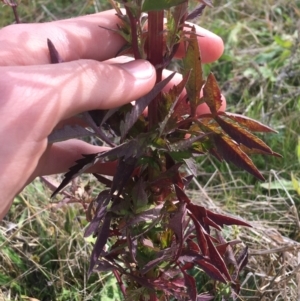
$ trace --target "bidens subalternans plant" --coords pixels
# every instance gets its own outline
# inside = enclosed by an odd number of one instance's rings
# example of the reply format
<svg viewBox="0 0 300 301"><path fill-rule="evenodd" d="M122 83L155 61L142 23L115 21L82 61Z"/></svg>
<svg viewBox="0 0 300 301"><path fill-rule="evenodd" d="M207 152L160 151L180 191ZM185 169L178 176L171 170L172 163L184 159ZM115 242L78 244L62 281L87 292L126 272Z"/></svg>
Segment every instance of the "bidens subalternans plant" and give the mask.
<svg viewBox="0 0 300 301"><path fill-rule="evenodd" d="M90 165L100 161L117 161L116 173L111 181L99 175L95 175L106 187L90 205L90 223L85 232L85 236L94 235L96 240L91 257L89 272L112 270L117 279L124 297L140 300L168 300L171 295L180 300L208 300L210 294L198 295L195 278L189 273L196 265L213 279L220 282L229 283L232 290L232 296L238 295L239 287L238 275L247 262L247 248L242 249L237 255L233 249L236 242L226 242L221 233L223 225L249 225L241 220L215 213L193 203L184 191L194 175L194 156L209 154L232 163L263 180L263 177L248 156L256 153L277 155L261 140L252 133L274 131L261 123L243 116L219 111L223 100L216 80L212 72L204 79L201 62L201 56L194 27L186 31L185 22L200 15L206 5L211 6L211 1L153 0L142 0L128 1L111 1L123 23L118 32L127 42L126 46L119 50L119 54L132 54L135 59L147 59L156 67L157 83L153 90L135 103L117 109L104 112L90 112L88 121L96 134L113 148L106 152L84 156L66 175L64 180L55 194ZM181 65L182 81L165 94L162 90L175 74L163 79L162 72L172 61L180 43L184 43L186 51ZM212 113L197 117L197 107L205 102ZM193 11L189 12L189 2L200 2ZM190 169L192 176L185 173L183 167ZM119 3L123 6L123 11L119 7ZM58 62L58 55L53 55ZM144 114L146 107L149 113Z"/></svg>
<svg viewBox="0 0 300 301"><path fill-rule="evenodd" d="M238 274L247 262L247 248L242 248L237 255L234 249L237 241L226 242L221 233L223 225L234 225L251 226L241 220L216 213L192 202L184 191L196 173L194 157L208 154L232 163L259 178L264 179L248 155L257 154L277 155L261 140L252 133L274 131L259 122L240 115L219 111L223 101L217 82L212 72L205 78L202 70L201 57L195 29L184 22L198 17L206 6L210 6L212 1L164 0L122 0L111 1L122 24L117 31L127 42L118 54L130 54L136 59L147 59L156 67L157 83L152 91L135 102L113 110L87 112L81 116L89 125L89 129L77 127L59 130L50 135L49 143L77 136L96 136L112 148L105 152L86 155L71 168L54 194L58 192L72 180L98 161L117 161L116 172L111 180L98 174L94 176L106 187L91 202L87 211L89 223L84 235L96 237L91 256L89 273L96 271L113 271L125 298L135 300L169 300L172 296L179 300L211 300L212 294L197 294L196 280L191 274L195 265L215 281L226 283L232 288L232 298L239 292ZM162 72L173 60L180 43L184 44L185 54L179 69L182 74L182 81L167 92L162 92L175 73L163 78ZM49 39L48 46L52 63L59 63L63 60ZM197 107L205 102L210 110L209 114L197 116ZM188 7L190 3L199 5L190 12Z"/></svg>

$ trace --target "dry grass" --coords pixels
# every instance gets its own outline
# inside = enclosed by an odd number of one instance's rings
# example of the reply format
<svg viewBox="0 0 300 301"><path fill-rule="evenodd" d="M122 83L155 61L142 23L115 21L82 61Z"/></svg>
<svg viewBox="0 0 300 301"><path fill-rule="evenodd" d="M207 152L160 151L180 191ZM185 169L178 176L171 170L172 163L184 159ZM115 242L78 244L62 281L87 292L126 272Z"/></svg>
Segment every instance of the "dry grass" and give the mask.
<svg viewBox="0 0 300 301"><path fill-rule="evenodd" d="M300 285L300 243L290 238L291 233L299 233L300 224L297 209L294 204L289 202L289 196L285 192L279 191L271 196L266 194L258 195L256 199L252 199L252 195L254 187L247 185L241 181L237 180L225 185L208 186L204 189L200 187L198 182L199 190L191 190L189 193L194 202L199 202L204 206L220 213L232 214L242 218L251 224L253 228L241 227L231 227L224 230L228 239L238 239L242 241L242 245L249 247L249 262L242 274L240 300L298 300ZM228 201L227 196L231 197L230 202L235 207L229 206L233 209L228 211ZM232 193L233 189L238 191L235 197ZM242 194L243 201L238 201ZM247 194L249 199L245 198ZM219 197L223 194L223 198Z"/></svg>
<svg viewBox="0 0 300 301"><path fill-rule="evenodd" d="M248 0L238 1L234 0L222 5L223 1L215 1L217 9L207 12L201 25L206 24L224 38L226 48L224 57L211 67L223 84L222 89L229 103L229 110L241 113L259 120L277 129L279 133L268 137L263 137L274 149L283 155L283 159L254 158L255 162L268 180L264 187L272 189L263 189L254 181L236 169L226 164L219 164L207 157L199 165L201 183L205 183L203 187L210 200L193 191L193 197L220 212L228 212L242 217L251 223L253 228L234 228L229 231L230 238L240 238L249 248L249 263L245 270L241 287L241 300L300 300L300 253L299 192L294 191L297 185L291 185L291 173L299 175L299 165L300 159L296 152L300 130L299 116L300 110L300 21L300 5L292 1L253 1Z"/></svg>

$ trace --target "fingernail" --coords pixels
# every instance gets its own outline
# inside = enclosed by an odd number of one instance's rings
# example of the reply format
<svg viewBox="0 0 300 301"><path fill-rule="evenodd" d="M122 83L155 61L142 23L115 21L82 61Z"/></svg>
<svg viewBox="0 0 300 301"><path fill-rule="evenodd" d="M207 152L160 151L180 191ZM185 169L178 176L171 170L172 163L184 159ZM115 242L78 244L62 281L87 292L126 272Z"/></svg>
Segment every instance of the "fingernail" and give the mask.
<svg viewBox="0 0 300 301"><path fill-rule="evenodd" d="M154 68L148 61L144 60L136 60L123 64L120 65L121 67L131 74L137 79L147 79L153 76L154 70Z"/></svg>

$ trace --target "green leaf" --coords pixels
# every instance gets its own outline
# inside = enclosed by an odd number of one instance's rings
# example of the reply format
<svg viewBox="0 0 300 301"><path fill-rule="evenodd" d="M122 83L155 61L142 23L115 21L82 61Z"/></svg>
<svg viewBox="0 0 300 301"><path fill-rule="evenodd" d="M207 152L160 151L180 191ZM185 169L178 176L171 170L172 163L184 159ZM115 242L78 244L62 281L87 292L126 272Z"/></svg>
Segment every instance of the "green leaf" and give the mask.
<svg viewBox="0 0 300 301"><path fill-rule="evenodd" d="M298 141L296 149L297 159L298 157L298 161L300 164L300 136L298 136Z"/></svg>
<svg viewBox="0 0 300 301"><path fill-rule="evenodd" d="M135 213L139 213L144 211L146 207L147 208L148 208L147 203L148 205L148 196L146 192L146 186L145 182L141 179L139 179L139 180L136 184L132 189L132 196L133 208L137 208L136 209Z"/></svg>
<svg viewBox="0 0 300 301"><path fill-rule="evenodd" d="M191 158L192 155L190 151L184 150L182 151L170 151L169 154L172 158L174 160L177 162L181 162L185 159L187 159Z"/></svg>
<svg viewBox="0 0 300 301"><path fill-rule="evenodd" d="M293 45L292 37L289 37L289 39L276 35L278 36L274 36L274 41L280 46L284 48L291 48Z"/></svg>
<svg viewBox="0 0 300 301"><path fill-rule="evenodd" d="M100 300L104 301L108 301L121 300L122 298L121 292L119 288L119 284L117 282L116 278L112 276L110 276L104 282L102 290L101 288L100 296Z"/></svg>
<svg viewBox="0 0 300 301"><path fill-rule="evenodd" d="M144 12L156 10L160 10L167 9L171 7L176 6L185 2L187 0L145 0L142 7L142 11Z"/></svg>
<svg viewBox="0 0 300 301"><path fill-rule="evenodd" d="M188 40L188 46L186 55L183 60L183 64L184 68L183 73L184 77L189 71L190 73L189 79L186 86L187 94L191 109L191 115L195 117L197 107L200 103L200 91L202 87L203 83L202 66L201 61L201 57L197 37L195 28L193 27L190 33L190 36Z"/></svg>
<svg viewBox="0 0 300 301"><path fill-rule="evenodd" d="M291 177L291 178L294 190L296 191L299 196L300 194L300 184L298 180L293 174L292 172Z"/></svg>
<svg viewBox="0 0 300 301"><path fill-rule="evenodd" d="M260 186L265 189L270 190L284 190L293 191L294 189L292 181L283 179L280 179L280 180L267 183L261 183Z"/></svg>

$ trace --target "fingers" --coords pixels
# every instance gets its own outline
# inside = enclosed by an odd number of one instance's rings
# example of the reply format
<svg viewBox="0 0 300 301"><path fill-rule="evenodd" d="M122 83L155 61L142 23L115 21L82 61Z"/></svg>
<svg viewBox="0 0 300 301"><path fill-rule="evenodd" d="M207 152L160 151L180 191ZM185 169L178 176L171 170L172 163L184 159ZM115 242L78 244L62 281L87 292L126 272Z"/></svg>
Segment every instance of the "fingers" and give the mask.
<svg viewBox="0 0 300 301"><path fill-rule="evenodd" d="M115 15L114 9L96 14L64 20L38 24L19 24L11 25L1 29L0 34L1 53L0 54L0 65L37 65L50 63L49 54L47 46L47 37L52 41L64 61L69 61L81 59L92 59L102 61L115 56L119 50L124 44L124 40L116 33L104 28L117 29L117 24L121 22Z"/></svg>
<svg viewBox="0 0 300 301"><path fill-rule="evenodd" d="M114 9L96 14L71 19L39 24L22 24L12 25L1 29L0 34L1 53L0 54L0 65L35 65L46 64L50 63L47 45L47 38L49 38L54 44L64 61L70 61L80 59L90 59L102 61L115 57L125 42L117 33L105 28L117 29L117 24L120 24L120 20L115 14ZM195 26L198 35L198 39L201 50L203 62L206 63L211 62L219 58L223 51L224 47L221 38L214 34L198 26ZM181 57L184 55L184 47L182 43L176 56ZM184 30L189 31L189 26Z"/></svg>
<svg viewBox="0 0 300 301"><path fill-rule="evenodd" d="M41 128L48 131L45 137L50 133L55 125L60 121L85 111L97 109L107 109L117 107L127 103L144 95L152 89L155 83L156 77L155 69L149 62L141 60L133 61L125 64L113 65L104 64L96 61L88 60L80 60L62 64L20 67L1 67L1 76L4 80L0 83L0 89L1 95L8 103L2 105L2 111L16 122L26 120L25 127L36 127L36 132L42 134ZM25 113L18 110L12 110L12 102L14 107L24 107L24 102L28 109ZM43 139L44 137L39 137L33 136L37 139ZM30 128L31 135L33 130Z"/></svg>

